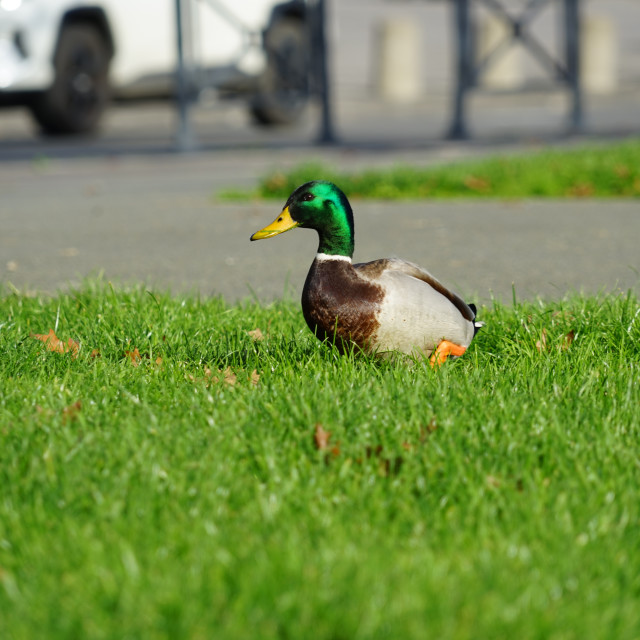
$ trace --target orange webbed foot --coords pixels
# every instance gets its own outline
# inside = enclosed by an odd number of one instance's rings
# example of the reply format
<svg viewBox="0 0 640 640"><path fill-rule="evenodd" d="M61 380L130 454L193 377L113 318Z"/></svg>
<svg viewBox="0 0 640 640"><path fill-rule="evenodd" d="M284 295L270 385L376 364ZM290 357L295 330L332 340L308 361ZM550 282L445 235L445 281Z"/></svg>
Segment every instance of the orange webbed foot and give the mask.
<svg viewBox="0 0 640 640"><path fill-rule="evenodd" d="M449 356L462 356L466 351L466 347L450 342L446 340L442 340L436 348L430 358L430 365L433 367L442 365Z"/></svg>

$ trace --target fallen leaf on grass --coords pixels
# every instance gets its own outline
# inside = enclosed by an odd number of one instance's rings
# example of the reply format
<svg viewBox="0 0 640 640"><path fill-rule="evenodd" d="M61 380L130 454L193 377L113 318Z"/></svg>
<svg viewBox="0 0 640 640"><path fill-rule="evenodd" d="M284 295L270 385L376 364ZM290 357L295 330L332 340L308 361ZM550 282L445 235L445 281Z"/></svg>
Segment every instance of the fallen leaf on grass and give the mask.
<svg viewBox="0 0 640 640"><path fill-rule="evenodd" d="M255 341L260 341L264 339L264 336L260 328L256 328L256 329L248 331L248 335Z"/></svg>
<svg viewBox="0 0 640 640"><path fill-rule="evenodd" d="M565 335L564 340L562 347L563 350L567 350L569 347L573 342L575 338L575 331L571 330Z"/></svg>
<svg viewBox="0 0 640 640"><path fill-rule="evenodd" d="M320 423L315 424L314 436L314 440L316 447L320 450L327 449L332 433L324 429Z"/></svg>
<svg viewBox="0 0 640 640"><path fill-rule="evenodd" d="M208 367L204 367L204 375L201 379L192 374L188 374L188 379L193 382L203 381L208 385L213 384L217 384L221 382L230 386L235 386L237 379L237 374L228 366L224 371L218 370L214 372Z"/></svg>
<svg viewBox="0 0 640 640"><path fill-rule="evenodd" d="M465 178L464 183L466 187L474 191L483 192L488 191L491 185L488 180L471 175L470 175Z"/></svg>
<svg viewBox="0 0 640 640"><path fill-rule="evenodd" d="M140 364L142 357L137 347L133 350L125 350L125 357L128 357L132 366L136 367Z"/></svg>
<svg viewBox="0 0 640 640"><path fill-rule="evenodd" d="M77 357L79 350L79 344L72 339L68 339L66 343L56 336L53 329L50 329L48 334L31 334L32 337L43 342L48 350L59 353L71 353L73 359Z"/></svg>
<svg viewBox="0 0 640 640"><path fill-rule="evenodd" d="M542 351L546 350L547 342L547 332L545 328L543 328L542 331L540 340L536 341L536 346L537 350L541 353Z"/></svg>
<svg viewBox="0 0 640 640"><path fill-rule="evenodd" d="M566 333L561 344L555 346L565 352L570 346L573 342L575 338L575 334L574 330L571 330L567 333ZM539 353L548 349L547 338L547 331L543 327L540 340L536 341L536 347Z"/></svg>
<svg viewBox="0 0 640 640"><path fill-rule="evenodd" d="M595 191L594 186L589 183L577 183L571 187L568 191L568 195L576 197L589 197L593 195Z"/></svg>
<svg viewBox="0 0 640 640"><path fill-rule="evenodd" d="M231 386L235 385L237 381L237 376L228 366L223 373L222 371L223 378L223 382Z"/></svg>
<svg viewBox="0 0 640 640"><path fill-rule="evenodd" d="M101 356L101 354L99 350L97 349L93 349L90 354L90 357L93 359L100 358Z"/></svg>
<svg viewBox="0 0 640 640"><path fill-rule="evenodd" d="M258 371L254 369L251 373L249 378L251 383L255 386L259 383L260 375L256 372Z"/></svg>
<svg viewBox="0 0 640 640"><path fill-rule="evenodd" d="M74 403L66 407L62 410L63 422L65 424L70 421L77 419L79 413L82 408L82 402L83 401L79 400Z"/></svg>
<svg viewBox="0 0 640 640"><path fill-rule="evenodd" d="M329 454L334 457L337 457L340 453L340 441L332 446L330 445L330 441L332 433L324 429L320 423L316 423L314 431L314 443L319 451L328 450L328 454L325 460L329 462Z"/></svg>
<svg viewBox="0 0 640 640"><path fill-rule="evenodd" d="M421 441L423 442L429 434L435 432L438 428L437 422L435 417L432 417L428 424L425 426L421 426Z"/></svg>

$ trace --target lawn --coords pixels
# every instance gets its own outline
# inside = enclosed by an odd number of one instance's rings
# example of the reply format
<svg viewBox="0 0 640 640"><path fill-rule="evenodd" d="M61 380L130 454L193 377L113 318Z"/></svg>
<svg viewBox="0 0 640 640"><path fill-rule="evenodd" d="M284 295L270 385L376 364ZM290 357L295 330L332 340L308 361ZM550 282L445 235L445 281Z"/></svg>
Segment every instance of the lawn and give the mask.
<svg viewBox="0 0 640 640"><path fill-rule="evenodd" d="M220 299L176 298L139 289L126 290L89 282L80 290L44 299L5 292L0 300L0 636L5 640L61 639L266 638L362 639L381 638L638 639L640 632L640 308L635 294L572 297L551 303L539 301L483 307L479 315L486 323L465 356L434 371L423 363L380 362L354 354L342 357L308 333L297 302L227 304Z"/></svg>
<svg viewBox="0 0 640 640"><path fill-rule="evenodd" d="M522 155L497 156L492 158L428 167L399 166L389 169L371 169L356 173L338 171L333 168L317 164L303 164L290 170L271 172L262 179L256 189L249 191L229 190L221 196L228 199L269 198L285 200L296 187L319 176L338 184L350 199L369 198L388 200L433 198L591 198L608 198L615 197L640 198L640 139L631 139L621 143L588 146L574 149L548 150Z"/></svg>

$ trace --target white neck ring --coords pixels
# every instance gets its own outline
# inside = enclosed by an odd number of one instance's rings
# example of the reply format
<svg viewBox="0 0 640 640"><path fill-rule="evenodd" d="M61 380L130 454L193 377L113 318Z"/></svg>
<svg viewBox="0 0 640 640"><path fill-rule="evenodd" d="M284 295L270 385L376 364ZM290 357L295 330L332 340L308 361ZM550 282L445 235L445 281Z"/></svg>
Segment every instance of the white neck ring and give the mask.
<svg viewBox="0 0 640 640"><path fill-rule="evenodd" d="M316 260L321 261L326 261L330 260L343 261L351 263L352 259L348 256L336 255L331 255L323 253L316 253Z"/></svg>

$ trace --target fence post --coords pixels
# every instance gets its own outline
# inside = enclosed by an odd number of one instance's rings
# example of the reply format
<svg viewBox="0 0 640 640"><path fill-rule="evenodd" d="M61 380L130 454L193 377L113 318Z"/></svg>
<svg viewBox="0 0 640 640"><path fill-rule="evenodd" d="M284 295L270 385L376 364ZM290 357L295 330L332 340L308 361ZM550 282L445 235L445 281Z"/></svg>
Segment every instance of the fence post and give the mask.
<svg viewBox="0 0 640 640"><path fill-rule="evenodd" d="M570 118L571 126L574 131L578 131L582 129L583 122L582 101L580 81L580 69L579 36L580 26L578 0L564 0L566 63L567 79L572 95L572 104Z"/></svg>
<svg viewBox="0 0 640 640"><path fill-rule="evenodd" d="M326 5L325 0L315 0L311 9L312 53L313 74L315 78L314 84L320 100L321 110L321 122L319 135L317 140L317 144L332 144L336 142L333 126L330 89L328 74L326 33Z"/></svg>
<svg viewBox="0 0 640 640"><path fill-rule="evenodd" d="M177 78L177 93L178 121L177 146L180 151L188 151L195 148L195 137L193 133L190 117L190 82L187 77L187 70L185 62L183 20L183 0L175 0L176 24L177 66L176 72ZM185 0L188 3L192 0Z"/></svg>
<svg viewBox="0 0 640 640"><path fill-rule="evenodd" d="M457 33L457 41L456 82L454 102L454 113L452 123L447 138L458 140L470 137L466 125L466 96L473 83L472 73L473 55L471 37L471 21L469 0L455 0L455 29Z"/></svg>

